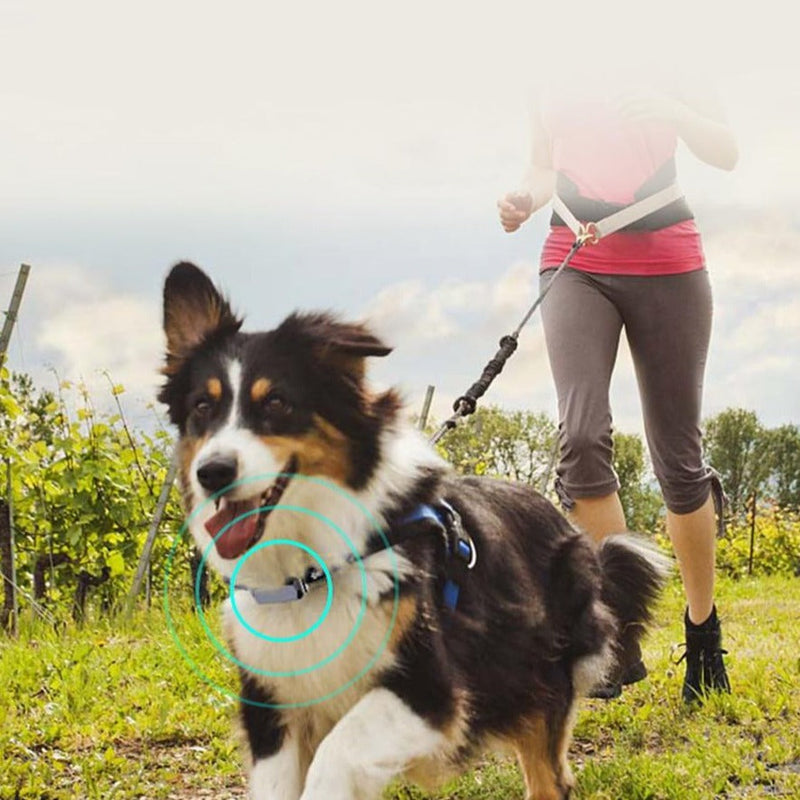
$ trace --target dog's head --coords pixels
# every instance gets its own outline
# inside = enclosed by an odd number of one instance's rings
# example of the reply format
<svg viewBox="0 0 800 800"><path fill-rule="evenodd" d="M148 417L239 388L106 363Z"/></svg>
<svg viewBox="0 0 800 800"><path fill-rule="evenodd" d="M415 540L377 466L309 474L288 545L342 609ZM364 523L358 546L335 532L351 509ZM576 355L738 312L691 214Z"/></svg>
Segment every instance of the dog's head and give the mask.
<svg viewBox="0 0 800 800"><path fill-rule="evenodd" d="M341 322L329 314L293 314L274 330L256 333L241 333L241 321L208 277L192 264L180 263L171 270L164 285L164 327L167 342L166 361L162 371L167 378L158 398L168 406L170 419L179 428L180 475L187 513L205 506L192 526L196 539L203 540L202 530L215 541L218 568L239 558L265 535L272 509L291 488L294 476L317 476L354 492L365 486L377 465L381 429L395 416L399 405L393 392L373 396L364 385L365 358L389 354L390 349L361 325Z"/></svg>

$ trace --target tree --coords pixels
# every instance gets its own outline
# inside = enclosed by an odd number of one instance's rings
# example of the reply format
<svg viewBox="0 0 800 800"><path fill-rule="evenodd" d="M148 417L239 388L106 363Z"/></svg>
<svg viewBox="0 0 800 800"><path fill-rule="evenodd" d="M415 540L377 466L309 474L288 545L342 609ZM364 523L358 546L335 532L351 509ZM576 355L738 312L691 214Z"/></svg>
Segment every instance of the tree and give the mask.
<svg viewBox="0 0 800 800"><path fill-rule="evenodd" d="M530 484L543 491L547 491L551 483L556 450L557 433L555 424L546 414L523 411L506 412L497 407L487 406L478 409L473 416L446 435L438 445L440 452L462 474L488 475L510 479Z"/></svg>
<svg viewBox="0 0 800 800"><path fill-rule="evenodd" d="M27 592L67 614L73 602L80 618L86 601L101 583L106 601L122 596L127 589L170 458L171 442L167 432L131 432L119 407L120 414L98 413L84 387L61 382L56 393L36 390L28 376L15 376L2 369L0 381L0 459L10 463L15 528L18 584L30 588ZM171 542L164 535L153 554L157 570L161 570ZM174 499L167 517L176 529L182 517ZM189 543L178 552L188 574ZM116 398L124 389L112 384L112 397Z"/></svg>
<svg viewBox="0 0 800 800"><path fill-rule="evenodd" d="M558 436L556 424L547 414L521 411L507 411L491 406L478 409L475 414L440 440L439 447L442 454L460 473L495 476L527 483L555 499L552 490L558 453ZM628 524L633 530L652 531L658 526L661 507L660 493L653 488L644 446L640 436L614 433L614 466L621 484L620 496Z"/></svg>
<svg viewBox="0 0 800 800"><path fill-rule="evenodd" d="M773 493L776 504L782 509L794 511L800 511L800 429L795 425L787 424L767 432L770 474L769 481L770 489Z"/></svg>
<svg viewBox="0 0 800 800"><path fill-rule="evenodd" d="M704 444L707 457L710 463L719 473L730 504L729 513L735 517L744 517L754 496L760 496L770 474L770 443L768 435L753 411L732 408L723 411L705 422Z"/></svg>

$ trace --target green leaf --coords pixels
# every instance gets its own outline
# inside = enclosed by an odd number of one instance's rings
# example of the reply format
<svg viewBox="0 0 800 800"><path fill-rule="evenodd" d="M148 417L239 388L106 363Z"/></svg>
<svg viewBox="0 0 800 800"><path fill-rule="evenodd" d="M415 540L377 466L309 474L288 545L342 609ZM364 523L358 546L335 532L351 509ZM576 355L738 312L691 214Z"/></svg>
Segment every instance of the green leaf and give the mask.
<svg viewBox="0 0 800 800"><path fill-rule="evenodd" d="M113 577L123 574L125 570L125 562L123 556L118 552L113 552L106 557L106 564L109 568L112 576Z"/></svg>

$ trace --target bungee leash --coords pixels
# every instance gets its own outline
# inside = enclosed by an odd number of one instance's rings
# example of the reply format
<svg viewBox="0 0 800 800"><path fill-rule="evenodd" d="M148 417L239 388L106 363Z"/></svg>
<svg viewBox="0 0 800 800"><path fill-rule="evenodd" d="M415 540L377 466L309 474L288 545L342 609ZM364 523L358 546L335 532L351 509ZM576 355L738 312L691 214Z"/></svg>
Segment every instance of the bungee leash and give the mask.
<svg viewBox="0 0 800 800"><path fill-rule="evenodd" d="M479 379L461 396L456 400L453 406L454 412L430 438L430 443L435 444L449 431L456 427L460 419L475 412L479 398L483 396L518 347L519 334L541 304L555 281L581 247L589 243L594 244L599 239L593 222L585 226L581 226L581 230L566 257L558 267L549 283L543 288L514 331L502 337L499 342L499 349L486 365Z"/></svg>

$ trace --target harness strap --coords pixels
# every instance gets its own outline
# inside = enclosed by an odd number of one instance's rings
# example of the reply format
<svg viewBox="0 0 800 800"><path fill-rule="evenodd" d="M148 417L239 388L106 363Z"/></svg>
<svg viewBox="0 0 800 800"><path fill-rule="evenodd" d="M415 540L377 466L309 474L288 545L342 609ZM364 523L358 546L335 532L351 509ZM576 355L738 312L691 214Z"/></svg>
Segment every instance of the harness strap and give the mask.
<svg viewBox="0 0 800 800"><path fill-rule="evenodd" d="M641 200L635 202L616 212L597 221L589 221L585 224L581 223L567 206L563 199L556 193L553 198L553 207L557 214L577 237L584 236L588 233L592 234L592 241L596 242L603 237L620 230L661 209L682 197L683 193L677 183L673 183L665 188Z"/></svg>

